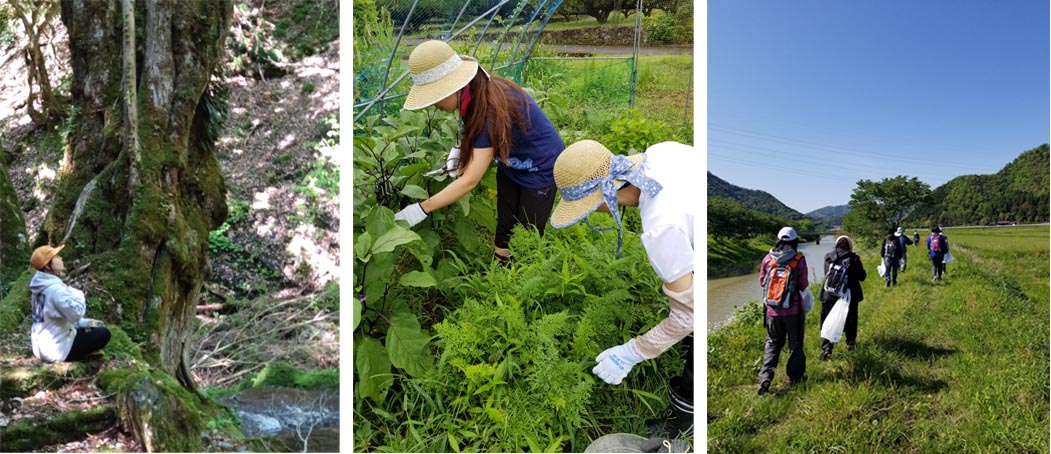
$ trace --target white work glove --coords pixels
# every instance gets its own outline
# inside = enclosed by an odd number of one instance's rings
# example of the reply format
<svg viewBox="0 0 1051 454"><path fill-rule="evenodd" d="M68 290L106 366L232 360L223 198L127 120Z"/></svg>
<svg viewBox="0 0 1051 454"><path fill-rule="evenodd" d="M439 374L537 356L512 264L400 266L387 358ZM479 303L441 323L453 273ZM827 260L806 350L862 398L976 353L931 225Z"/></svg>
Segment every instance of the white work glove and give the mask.
<svg viewBox="0 0 1051 454"><path fill-rule="evenodd" d="M620 383L635 365L643 361L643 358L635 346L635 339L631 339L627 343L610 348L599 354L596 359L598 365L594 367L592 371L607 383L615 385Z"/></svg>
<svg viewBox="0 0 1051 454"><path fill-rule="evenodd" d="M422 221L427 217L427 213L422 208L421 203L414 203L414 204L407 206L394 216L395 221L401 220L409 223L410 227L414 226Z"/></svg>
<svg viewBox="0 0 1051 454"><path fill-rule="evenodd" d="M449 155L446 162L446 168L447 172L451 177L455 178L459 176L459 169L460 147L453 147L450 151Z"/></svg>
<svg viewBox="0 0 1051 454"><path fill-rule="evenodd" d="M446 161L445 166L426 173L427 176L435 176L443 173L453 178L459 177L459 167L460 149L457 147L452 147Z"/></svg>

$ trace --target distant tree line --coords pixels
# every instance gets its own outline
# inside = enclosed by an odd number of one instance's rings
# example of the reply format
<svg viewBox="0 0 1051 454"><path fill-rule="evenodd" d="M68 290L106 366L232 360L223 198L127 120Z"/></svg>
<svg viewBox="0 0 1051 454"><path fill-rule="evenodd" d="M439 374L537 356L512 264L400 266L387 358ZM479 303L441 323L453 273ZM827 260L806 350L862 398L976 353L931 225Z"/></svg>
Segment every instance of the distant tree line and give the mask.
<svg viewBox="0 0 1051 454"><path fill-rule="evenodd" d="M773 239L777 231L784 226L792 226L806 239L811 239L816 236L815 231L817 227L814 221L809 219L788 220L782 217L747 208L735 201L721 196L709 196L708 201L707 222L708 234L718 238L741 240L756 237L769 237L773 244Z"/></svg>
<svg viewBox="0 0 1051 454"><path fill-rule="evenodd" d="M967 225L990 225L999 222L1034 223L1048 222L1051 198L1049 146L1045 144L1023 153L997 173L990 175L966 175L955 178L933 191L927 203L920 204L905 221L916 224Z"/></svg>

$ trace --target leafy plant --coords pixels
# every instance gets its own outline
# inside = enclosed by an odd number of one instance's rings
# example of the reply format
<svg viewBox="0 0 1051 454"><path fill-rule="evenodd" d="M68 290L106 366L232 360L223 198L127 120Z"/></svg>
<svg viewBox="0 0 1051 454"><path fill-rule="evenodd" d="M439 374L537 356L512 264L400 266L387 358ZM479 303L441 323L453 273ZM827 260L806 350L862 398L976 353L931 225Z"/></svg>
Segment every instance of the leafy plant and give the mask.
<svg viewBox="0 0 1051 454"><path fill-rule="evenodd" d="M666 123L656 120L647 119L638 111L634 109L627 109L615 120L609 125L609 133L602 137L601 142L614 153L625 154L632 152L643 152L651 145L664 141L673 139L674 135L670 127Z"/></svg>

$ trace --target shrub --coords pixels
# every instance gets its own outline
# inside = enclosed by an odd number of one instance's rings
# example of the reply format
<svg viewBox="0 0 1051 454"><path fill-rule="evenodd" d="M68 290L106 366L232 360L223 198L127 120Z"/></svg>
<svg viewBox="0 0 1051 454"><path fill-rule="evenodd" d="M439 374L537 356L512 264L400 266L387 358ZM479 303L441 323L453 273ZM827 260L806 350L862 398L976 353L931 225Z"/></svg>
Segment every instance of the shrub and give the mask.
<svg viewBox="0 0 1051 454"><path fill-rule="evenodd" d="M670 126L662 121L648 119L635 109L627 109L620 116L611 123L609 133L604 135L600 141L613 152L619 154L627 154L633 151L638 152L643 152L651 145L664 141L673 140L675 136Z"/></svg>

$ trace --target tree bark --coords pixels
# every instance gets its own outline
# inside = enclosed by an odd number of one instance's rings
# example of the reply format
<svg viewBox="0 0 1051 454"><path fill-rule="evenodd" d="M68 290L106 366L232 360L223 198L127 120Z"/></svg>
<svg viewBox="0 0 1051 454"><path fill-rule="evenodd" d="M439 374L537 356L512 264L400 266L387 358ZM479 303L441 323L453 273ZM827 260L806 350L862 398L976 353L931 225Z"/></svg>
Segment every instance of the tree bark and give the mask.
<svg viewBox="0 0 1051 454"><path fill-rule="evenodd" d="M38 242L66 239L68 256L99 265L92 267L106 320L127 330L128 336L139 345L143 359L155 369L174 378L189 394L174 392L156 379L144 379L120 388L120 416L149 450L194 450L199 448L200 423L203 418L187 418L183 413L196 411L208 402L184 402L185 396L198 396L187 364L192 346L186 344L195 327L194 309L208 274L208 232L219 226L226 217L225 186L207 126L215 121L201 104L207 101L207 86L223 55L223 45L232 13L231 0L159 1L123 2L135 12L126 18L120 1L63 0L61 14L69 33L73 74L72 93L77 112L67 146L63 177ZM126 46L137 63L122 58ZM179 417L180 424L169 423Z"/></svg>
<svg viewBox="0 0 1051 454"><path fill-rule="evenodd" d="M21 209L16 191L10 179L2 150L0 150L0 300L7 294L9 287L20 274L26 270L29 256L26 228L23 214Z"/></svg>

